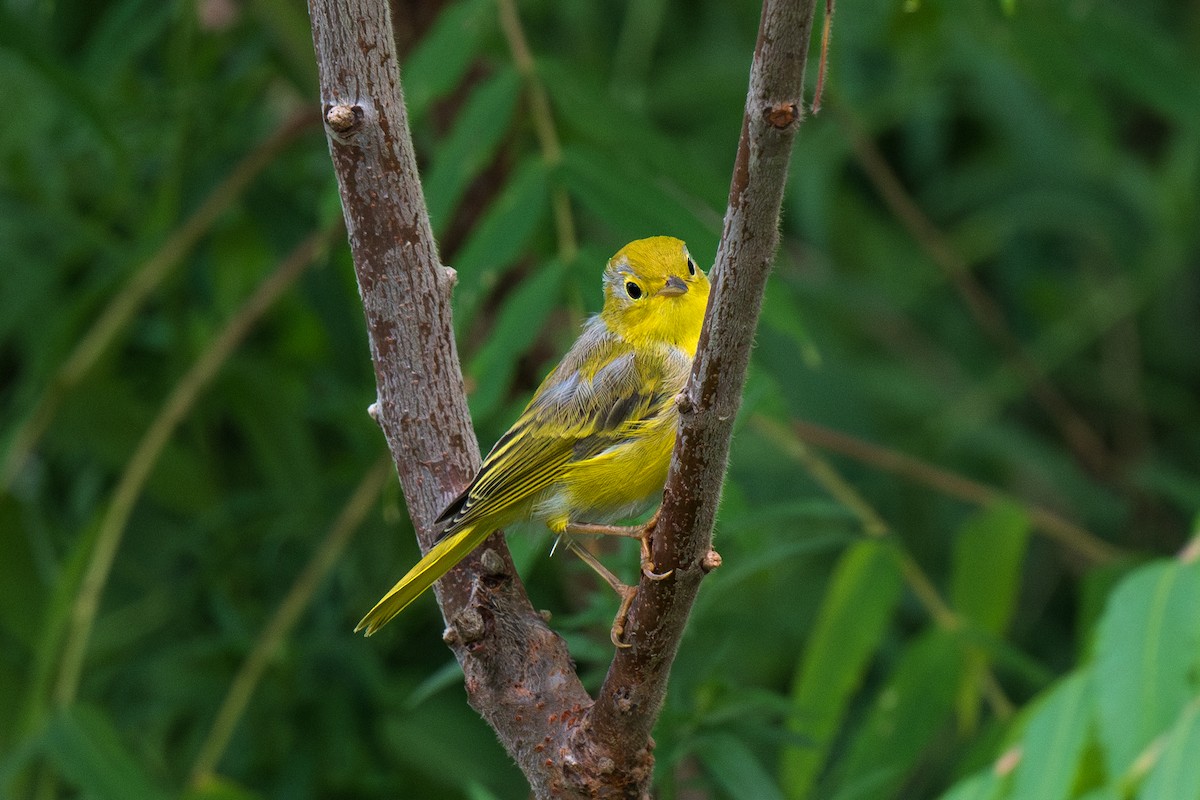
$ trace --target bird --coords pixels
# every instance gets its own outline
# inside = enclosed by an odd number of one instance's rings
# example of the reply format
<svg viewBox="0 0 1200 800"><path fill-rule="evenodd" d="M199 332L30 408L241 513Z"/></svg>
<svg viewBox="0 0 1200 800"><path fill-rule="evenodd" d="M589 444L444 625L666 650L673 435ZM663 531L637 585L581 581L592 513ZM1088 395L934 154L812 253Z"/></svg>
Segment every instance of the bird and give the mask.
<svg viewBox="0 0 1200 800"><path fill-rule="evenodd" d="M609 638L623 648L624 621L637 589L622 583L571 536L577 534L608 534L641 539L643 573L654 580L669 576L653 571L648 540L656 517L643 526L618 526L610 523L645 513L660 501L676 437L679 415L676 399L689 379L711 288L683 241L667 235L630 241L608 261L603 272L604 308L585 323L581 334L540 386L510 429L494 445L471 482L434 521L441 531L433 547L361 620L355 629L371 636L498 529L523 520L540 520L617 591L622 601Z"/></svg>

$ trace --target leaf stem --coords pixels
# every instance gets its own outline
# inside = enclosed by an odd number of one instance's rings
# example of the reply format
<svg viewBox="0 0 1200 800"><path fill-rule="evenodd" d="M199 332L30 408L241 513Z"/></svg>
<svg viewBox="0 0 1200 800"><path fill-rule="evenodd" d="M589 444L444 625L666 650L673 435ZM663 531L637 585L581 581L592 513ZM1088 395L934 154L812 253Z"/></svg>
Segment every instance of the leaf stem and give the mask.
<svg viewBox="0 0 1200 800"><path fill-rule="evenodd" d="M546 164L552 169L562 163L562 152L547 92L536 71L536 65L524 33L514 0L497 0L500 23L515 65L526 84L529 95L532 122ZM569 195L564 187L557 183L552 190L551 201L558 243L558 256L564 264L572 264L578 252L578 240Z"/></svg>
<svg viewBox="0 0 1200 800"><path fill-rule="evenodd" d="M318 122L319 118L310 109L290 116L269 137L248 153L210 193L186 221L172 232L158 250L133 273L122 288L111 300L65 360L15 432L0 469L0 493L7 492L39 440L48 428L63 399L85 376L128 323L146 298L209 230L225 210L232 205L250 183L293 141Z"/></svg>
<svg viewBox="0 0 1200 800"><path fill-rule="evenodd" d="M259 286L185 375L181 378L138 444L118 482L91 546L91 553L70 613L57 676L52 692L52 701L56 707L68 707L76 697L88 643L100 600L131 514L159 457L178 425L190 411L198 398L254 325L343 229L337 224L311 235L295 248Z"/></svg>
<svg viewBox="0 0 1200 800"><path fill-rule="evenodd" d="M1009 324L1000 306L974 277L969 264L954 248L946 235L926 216L874 143L862 130L858 123L842 106L838 106L838 118L849 135L855 153L864 172L888 207L925 253L956 289L976 325L999 350L1002 357L1029 388L1033 397L1059 429L1060 434L1084 465L1098 475L1112 475L1115 469L1113 457L1103 439L1046 375L1042 367L1030 356Z"/></svg>
<svg viewBox="0 0 1200 800"><path fill-rule="evenodd" d="M1034 529L1095 565L1111 564L1125 557L1125 553L1079 525L1046 508L905 454L808 421L795 419L791 423L792 429L801 439L824 449L836 452L944 494L978 506L986 506L1001 500L1009 501L1020 507L1029 518Z"/></svg>
<svg viewBox="0 0 1200 800"><path fill-rule="evenodd" d="M232 681L193 763L190 773L189 787L201 790L211 777L270 662L311 601L314 594L368 515L392 472L389 458L380 458L367 472L351 495L319 545L258 637L252 650L246 657Z"/></svg>

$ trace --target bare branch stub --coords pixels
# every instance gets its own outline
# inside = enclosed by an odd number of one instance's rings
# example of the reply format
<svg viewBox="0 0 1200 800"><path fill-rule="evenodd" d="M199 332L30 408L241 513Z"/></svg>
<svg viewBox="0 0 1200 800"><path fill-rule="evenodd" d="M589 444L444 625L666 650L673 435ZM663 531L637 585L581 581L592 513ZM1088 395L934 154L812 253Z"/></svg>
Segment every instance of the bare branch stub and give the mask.
<svg viewBox="0 0 1200 800"><path fill-rule="evenodd" d="M629 649L617 652L601 692L576 741L580 748L600 743L619 764L645 749L665 695L668 674L703 575L721 562L711 546L714 519L726 467L734 420L740 405L749 357L766 283L778 243L778 221L792 144L802 115L803 75L815 8L815 0L765 0L752 69L742 132L733 174L722 240L711 276L713 290L689 385L677 402L682 418L654 541L653 562L661 569L675 569L669 580L642 582L629 618Z"/></svg>
<svg viewBox="0 0 1200 800"><path fill-rule="evenodd" d="M322 106L366 320L377 385L376 417L386 437L402 485L409 514L423 549L429 549L436 535L432 520L472 477L481 460L470 420L452 325L449 299L450 275L440 264L418 176L385 0L309 0L319 72ZM530 605L501 536L496 535L442 579L434 588L449 628L445 637L463 668L470 703L492 727L525 774L538 797L576 797L563 765L568 722L590 705L565 646Z"/></svg>

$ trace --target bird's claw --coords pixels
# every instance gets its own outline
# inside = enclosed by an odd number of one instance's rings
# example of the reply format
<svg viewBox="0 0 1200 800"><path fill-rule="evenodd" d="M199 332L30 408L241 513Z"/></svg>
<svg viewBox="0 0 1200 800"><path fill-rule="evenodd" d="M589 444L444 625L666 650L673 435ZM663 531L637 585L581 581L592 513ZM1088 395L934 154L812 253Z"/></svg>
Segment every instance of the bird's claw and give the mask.
<svg viewBox="0 0 1200 800"><path fill-rule="evenodd" d="M641 571L644 577L652 581L661 581L671 576L675 572L673 568L661 573L654 571L652 562L646 561L641 564Z"/></svg>
<svg viewBox="0 0 1200 800"><path fill-rule="evenodd" d="M616 648L629 649L632 645L623 641L629 611L639 588L635 586L624 586L617 591L622 599L610 631L610 640Z"/></svg>

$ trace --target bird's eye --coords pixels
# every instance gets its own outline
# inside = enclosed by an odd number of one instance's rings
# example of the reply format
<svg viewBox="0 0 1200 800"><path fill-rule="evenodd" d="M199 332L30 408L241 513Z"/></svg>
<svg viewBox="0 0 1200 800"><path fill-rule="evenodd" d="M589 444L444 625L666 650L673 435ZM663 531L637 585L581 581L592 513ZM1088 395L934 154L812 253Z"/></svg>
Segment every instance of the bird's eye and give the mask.
<svg viewBox="0 0 1200 800"><path fill-rule="evenodd" d="M687 264L689 275L694 276L696 275L696 267L695 263L690 256L687 259Z"/></svg>
<svg viewBox="0 0 1200 800"><path fill-rule="evenodd" d="M629 281L625 285L626 292L630 298L636 300L642 297L643 291L639 285L633 281Z"/></svg>

